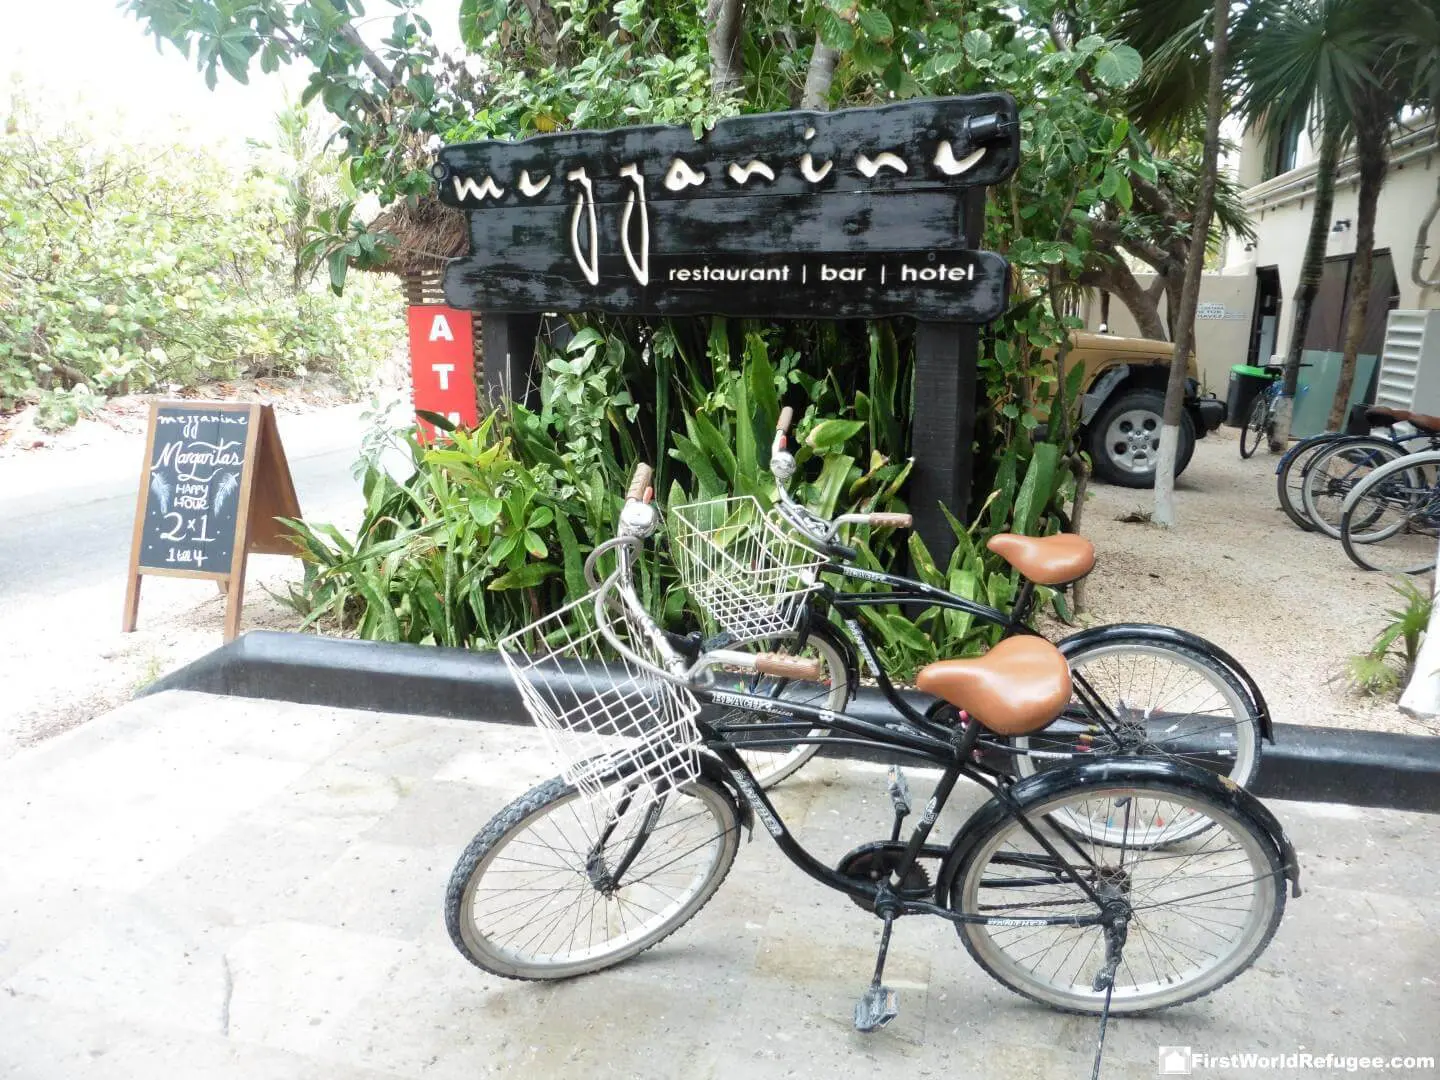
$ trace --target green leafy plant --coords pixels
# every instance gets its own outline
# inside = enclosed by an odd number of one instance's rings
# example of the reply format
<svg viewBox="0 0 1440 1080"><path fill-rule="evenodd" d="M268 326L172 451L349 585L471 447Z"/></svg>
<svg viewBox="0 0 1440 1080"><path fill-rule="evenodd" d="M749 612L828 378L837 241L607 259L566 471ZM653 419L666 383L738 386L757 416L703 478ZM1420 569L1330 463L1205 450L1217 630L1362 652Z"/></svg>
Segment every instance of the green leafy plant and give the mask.
<svg viewBox="0 0 1440 1080"><path fill-rule="evenodd" d="M1422 640L1431 616L1433 604L1432 594L1420 589L1408 579L1403 579L1389 586L1404 600L1403 606L1385 611L1389 620L1366 652L1351 656L1346 664L1346 674L1352 686L1362 693L1374 696L1390 696L1401 690L1411 677Z"/></svg>

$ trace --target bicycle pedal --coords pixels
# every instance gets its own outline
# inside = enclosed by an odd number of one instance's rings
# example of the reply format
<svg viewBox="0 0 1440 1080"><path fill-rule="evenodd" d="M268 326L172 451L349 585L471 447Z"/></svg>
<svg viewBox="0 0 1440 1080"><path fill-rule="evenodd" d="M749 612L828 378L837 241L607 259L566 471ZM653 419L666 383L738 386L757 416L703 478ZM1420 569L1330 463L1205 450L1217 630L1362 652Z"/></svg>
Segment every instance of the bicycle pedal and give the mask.
<svg viewBox="0 0 1440 1080"><path fill-rule="evenodd" d="M907 816L911 811L912 803L908 781L898 765L891 765L887 774L887 791L897 814L902 817Z"/></svg>
<svg viewBox="0 0 1440 1080"><path fill-rule="evenodd" d="M881 1029L898 1016L898 995L893 989L879 985L871 985L856 1004L854 1012L854 1025L859 1032L870 1033Z"/></svg>

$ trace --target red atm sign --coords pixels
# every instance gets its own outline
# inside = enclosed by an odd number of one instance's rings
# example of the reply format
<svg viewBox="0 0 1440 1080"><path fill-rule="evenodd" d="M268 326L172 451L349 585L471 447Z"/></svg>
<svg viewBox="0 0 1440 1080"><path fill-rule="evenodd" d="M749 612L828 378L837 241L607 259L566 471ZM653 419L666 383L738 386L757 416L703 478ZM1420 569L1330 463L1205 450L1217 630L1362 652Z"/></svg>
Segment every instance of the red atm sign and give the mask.
<svg viewBox="0 0 1440 1080"><path fill-rule="evenodd" d="M477 396L474 377L473 315L468 311L437 305L409 306L408 318L414 404L416 409L442 414L460 427L474 427L478 421ZM433 439L434 433L430 425L421 420L420 425L426 439Z"/></svg>

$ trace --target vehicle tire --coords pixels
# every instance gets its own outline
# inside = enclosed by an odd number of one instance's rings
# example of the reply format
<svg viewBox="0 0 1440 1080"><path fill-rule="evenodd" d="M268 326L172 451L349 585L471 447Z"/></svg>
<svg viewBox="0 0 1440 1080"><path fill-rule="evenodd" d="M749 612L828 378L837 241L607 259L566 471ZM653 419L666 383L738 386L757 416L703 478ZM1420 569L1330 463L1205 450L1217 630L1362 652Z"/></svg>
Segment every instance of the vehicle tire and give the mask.
<svg viewBox="0 0 1440 1080"><path fill-rule="evenodd" d="M1136 640L1106 641L1068 651L1059 643L1076 681L1082 683L1109 708L1119 741L1103 728L1094 731L1093 710L1077 695L1061 717L1039 733L1014 738L1016 775L1022 778L1073 764L1075 753L1090 757L1127 755L1187 762L1224 776L1243 788L1251 784L1259 771L1262 737L1245 689L1224 665L1198 651L1137 636ZM1089 824L1078 819L1068 824L1081 834L1102 844L1116 841L1116 835L1089 833ZM1207 826L1197 819L1194 831L1170 829L1171 839L1185 839ZM1037 756L1051 753L1068 755L1056 758Z"/></svg>
<svg viewBox="0 0 1440 1080"><path fill-rule="evenodd" d="M1111 1012L1133 1016L1188 1002L1214 991L1250 967L1272 938L1286 906L1282 858L1267 830L1236 805L1223 804L1207 791L1184 778L1121 777L1057 792L1045 781L1018 784L1010 790L1026 817L1092 886L1114 889L1133 906L1127 943L1115 981ZM937 897L954 911L1023 921L1065 914L1092 915L1096 906L1015 817L1005 815L992 801L963 826L953 849L959 864L937 888ZM1106 950L1099 926L1046 926L961 923L956 929L968 952L987 973L1018 994L1055 1009L1088 1014L1100 1013L1106 996L1092 984ZM1055 817L1099 814L1154 823L1189 815L1205 818L1204 838L1142 847L1087 845L1054 828Z"/></svg>
<svg viewBox="0 0 1440 1080"><path fill-rule="evenodd" d="M847 660L847 647L827 625L819 622L810 630L804 647L797 650L794 644L796 635L768 639L748 645L758 651L784 651L801 657L820 659L825 675L820 683L804 682L751 673L739 674L716 672L714 688L802 703L842 713L857 689L851 679L852 666ZM799 745L789 749L745 749L745 735L733 732L729 738L758 783L766 789L774 786L801 769L821 749L817 744ZM725 720L751 719L755 722L775 722L777 716L737 709L725 709ZM812 736L823 736L828 729L814 728L808 733Z"/></svg>
<svg viewBox="0 0 1440 1080"><path fill-rule="evenodd" d="M1261 441L1267 437L1271 414L1269 392L1266 388L1256 397L1245 424L1240 433L1240 454L1243 460L1250 458L1259 446Z"/></svg>
<svg viewBox="0 0 1440 1080"><path fill-rule="evenodd" d="M1315 531L1315 526L1305 514L1302 488L1307 471L1316 454L1326 446L1346 436L1328 432L1315 435L1303 440L1287 450L1277 465L1276 474L1277 498L1281 508L1295 525L1305 531Z"/></svg>
<svg viewBox="0 0 1440 1080"><path fill-rule="evenodd" d="M1340 520L1345 499L1363 479L1380 466L1404 456L1404 450L1390 441L1364 436L1339 439L1318 452L1312 459L1306 471L1302 492L1305 514L1317 530L1337 540L1340 536Z"/></svg>
<svg viewBox="0 0 1440 1080"><path fill-rule="evenodd" d="M602 970L650 948L687 922L719 888L736 856L739 822L729 792L703 777L665 796L653 830L616 890L606 892L591 875L596 857L621 858L653 805L636 800L606 834L606 815L581 799L574 787L557 777L533 789L502 810L468 845L450 877L444 907L451 942L476 966L501 977L532 980L560 979Z"/></svg>
<svg viewBox="0 0 1440 1080"><path fill-rule="evenodd" d="M1341 514L1340 537L1348 557L1362 569L1387 573L1417 574L1433 569L1436 561L1437 538L1440 534L1440 490L1436 490L1440 474L1440 453L1431 452L1407 456L1373 471L1347 497Z"/></svg>
<svg viewBox="0 0 1440 1080"><path fill-rule="evenodd" d="M1097 477L1112 484L1140 488L1153 487L1164 408L1164 394L1161 390L1138 388L1118 394L1090 422L1087 443ZM1193 455L1196 438L1193 422L1187 413L1182 412L1176 458L1176 476L1183 472Z"/></svg>

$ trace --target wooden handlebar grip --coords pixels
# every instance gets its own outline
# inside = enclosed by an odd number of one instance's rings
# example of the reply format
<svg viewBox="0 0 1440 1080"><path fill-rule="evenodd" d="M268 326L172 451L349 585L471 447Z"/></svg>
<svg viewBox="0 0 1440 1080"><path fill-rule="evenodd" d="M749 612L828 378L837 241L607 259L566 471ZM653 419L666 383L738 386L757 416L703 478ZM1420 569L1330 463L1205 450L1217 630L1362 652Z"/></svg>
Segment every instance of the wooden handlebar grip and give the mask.
<svg viewBox="0 0 1440 1080"><path fill-rule="evenodd" d="M803 658L776 653L763 653L756 656L755 671L765 674L785 678L816 682L821 680L823 668L820 660Z"/></svg>
<svg viewBox="0 0 1440 1080"><path fill-rule="evenodd" d="M627 493L627 499L639 501L643 499L646 491L650 484L653 477L653 469L647 464L642 463L637 465L632 477Z"/></svg>
<svg viewBox="0 0 1440 1080"><path fill-rule="evenodd" d="M913 522L912 515L905 513L878 512L869 514L869 524L874 527L910 528Z"/></svg>
<svg viewBox="0 0 1440 1080"><path fill-rule="evenodd" d="M786 406L781 409L777 423L776 430L778 434L787 434L793 422L793 410L791 406Z"/></svg>

